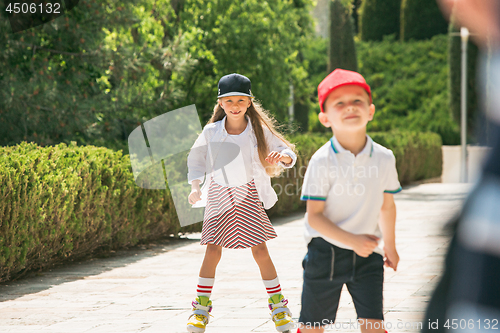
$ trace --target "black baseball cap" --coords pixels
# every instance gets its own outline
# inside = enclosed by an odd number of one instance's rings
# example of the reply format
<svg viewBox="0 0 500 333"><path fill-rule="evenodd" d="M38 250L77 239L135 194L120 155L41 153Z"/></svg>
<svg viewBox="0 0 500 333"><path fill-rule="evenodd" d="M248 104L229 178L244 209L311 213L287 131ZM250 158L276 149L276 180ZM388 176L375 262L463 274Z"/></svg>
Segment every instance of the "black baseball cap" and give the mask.
<svg viewBox="0 0 500 333"><path fill-rule="evenodd" d="M245 96L254 97L251 93L251 82L246 76L234 73L223 76L218 83L218 98L230 96Z"/></svg>

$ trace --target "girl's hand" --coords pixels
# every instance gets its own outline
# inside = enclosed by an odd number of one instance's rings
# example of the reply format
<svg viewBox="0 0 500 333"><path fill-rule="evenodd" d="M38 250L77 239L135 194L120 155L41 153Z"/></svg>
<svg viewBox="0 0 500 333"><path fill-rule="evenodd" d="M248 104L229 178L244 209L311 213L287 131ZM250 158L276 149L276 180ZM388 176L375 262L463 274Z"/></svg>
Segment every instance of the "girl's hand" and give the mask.
<svg viewBox="0 0 500 333"><path fill-rule="evenodd" d="M276 164L280 161L286 164L288 164L292 162L292 158L289 156L288 155L279 153L279 152L274 151L269 153L265 160L269 163L272 164Z"/></svg>
<svg viewBox="0 0 500 333"><path fill-rule="evenodd" d="M200 189L198 188L193 188L190 194L189 195L188 200L190 204L195 204L196 202L201 200L201 195L202 193Z"/></svg>

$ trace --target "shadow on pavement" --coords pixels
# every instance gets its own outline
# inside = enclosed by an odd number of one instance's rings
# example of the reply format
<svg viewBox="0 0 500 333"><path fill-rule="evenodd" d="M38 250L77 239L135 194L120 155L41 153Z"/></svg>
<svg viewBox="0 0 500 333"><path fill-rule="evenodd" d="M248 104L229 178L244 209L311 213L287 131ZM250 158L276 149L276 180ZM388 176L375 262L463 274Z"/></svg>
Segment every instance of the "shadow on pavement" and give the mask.
<svg viewBox="0 0 500 333"><path fill-rule="evenodd" d="M0 283L0 302L3 302L16 299L23 296L47 290L54 286L96 275L118 268L126 266L147 258L151 257L188 245L200 242L201 233L190 233L177 238L171 237L157 240L127 248L114 251L109 251L93 254L81 259L57 264L50 268L37 272L31 272L25 277L15 280ZM305 211L300 211L284 217L271 217L272 225L282 225L294 221L303 217Z"/></svg>
<svg viewBox="0 0 500 333"><path fill-rule="evenodd" d="M197 242L199 240L183 237L179 238L169 237L138 245L124 249L113 251L107 251L94 254L81 259L57 264L42 271L28 273L29 275L18 280L8 281L0 283L0 302L11 300L30 294L35 293L49 289L53 286L95 275L117 268L125 266L155 255Z"/></svg>

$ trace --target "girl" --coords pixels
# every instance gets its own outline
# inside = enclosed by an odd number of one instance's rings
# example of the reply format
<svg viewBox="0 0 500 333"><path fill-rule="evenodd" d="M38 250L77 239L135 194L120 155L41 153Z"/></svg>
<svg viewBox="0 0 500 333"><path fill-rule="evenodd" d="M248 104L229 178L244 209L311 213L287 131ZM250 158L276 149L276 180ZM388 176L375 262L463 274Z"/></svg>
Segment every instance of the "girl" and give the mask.
<svg viewBox="0 0 500 333"><path fill-rule="evenodd" d="M275 121L259 104L252 100L251 83L247 77L237 74L230 74L221 78L218 84L218 101L214 108L214 113L193 146L188 157L188 180L193 188L187 200L196 207L206 206L200 244L207 245L205 256L199 275L196 299L192 302L193 311L188 320L187 328L189 332L204 332L209 320L212 304L210 297L215 275L216 267L221 257L222 248L251 248L253 256L259 267L264 284L269 295L269 308L277 330L281 332L288 331L293 325L290 311L286 305L288 301L282 294L276 271L267 249L265 241L278 237L264 210L272 207L278 199L271 185L270 177L278 175L282 168L292 168L296 161L294 146L275 130ZM201 191L199 185L207 174Z"/></svg>

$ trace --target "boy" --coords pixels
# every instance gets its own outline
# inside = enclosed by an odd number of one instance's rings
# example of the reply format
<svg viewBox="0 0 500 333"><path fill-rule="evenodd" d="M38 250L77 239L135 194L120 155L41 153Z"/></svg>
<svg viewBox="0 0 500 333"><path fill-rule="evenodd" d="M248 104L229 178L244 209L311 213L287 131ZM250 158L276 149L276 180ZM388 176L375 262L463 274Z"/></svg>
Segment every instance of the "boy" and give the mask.
<svg viewBox="0 0 500 333"><path fill-rule="evenodd" d="M323 332L326 325L333 328L342 287L345 283L353 299L361 332L384 333L382 296L384 265L396 270L399 260L395 244L395 229L396 211L393 195L401 190L392 151L374 142L366 133L366 125L373 117L375 110L372 100L370 87L359 73L340 69L336 69L323 80L317 88L321 112L318 116L322 125L332 128L334 136L312 156L304 177L301 200L307 200L307 212L305 216L305 238L308 245L308 251L302 263L304 270L303 276L302 307L299 320L300 326L298 333ZM378 245L382 237L384 245Z"/></svg>

